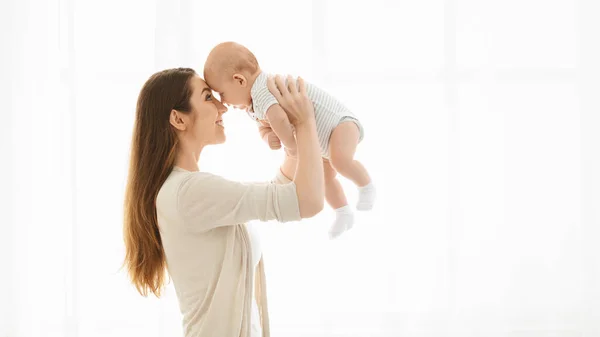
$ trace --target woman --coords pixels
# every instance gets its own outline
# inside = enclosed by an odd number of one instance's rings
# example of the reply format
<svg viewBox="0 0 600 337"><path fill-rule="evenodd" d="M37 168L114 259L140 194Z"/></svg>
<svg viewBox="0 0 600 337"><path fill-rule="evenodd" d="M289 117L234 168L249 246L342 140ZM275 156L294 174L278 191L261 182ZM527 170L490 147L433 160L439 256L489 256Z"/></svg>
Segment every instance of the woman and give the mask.
<svg viewBox="0 0 600 337"><path fill-rule="evenodd" d="M173 281L183 318L185 336L256 337L269 337L269 330L263 265L259 247L253 239L254 235L244 223L250 220L294 221L313 216L322 210L324 201L323 173L312 104L308 100L302 80L294 81L289 77L287 88L280 78L269 80L269 88L294 124L298 143L297 170L293 182L285 184L264 183L244 184L199 171L202 150L207 145L224 143L225 137L222 116L227 110L212 94L211 90L192 69L179 68L166 70L155 74L146 82L139 95L132 144L131 161L126 193L124 232L126 251L125 263L133 284L143 296L150 292L159 297L166 276L165 267Z"/></svg>

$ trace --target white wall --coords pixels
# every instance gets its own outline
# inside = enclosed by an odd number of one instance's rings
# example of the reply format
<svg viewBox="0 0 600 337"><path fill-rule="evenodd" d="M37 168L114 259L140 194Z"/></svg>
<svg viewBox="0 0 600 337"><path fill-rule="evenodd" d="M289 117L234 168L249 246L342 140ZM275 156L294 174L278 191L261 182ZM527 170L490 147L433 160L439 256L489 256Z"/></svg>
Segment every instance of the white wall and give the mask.
<svg viewBox="0 0 600 337"><path fill-rule="evenodd" d="M329 208L313 219L290 225L265 224L263 229L273 336L600 336L600 250L596 243L600 233L600 89L599 3L591 0L517 1L432 0L410 1L222 1L211 3L183 0L129 1L32 0L3 2L0 6L0 117L0 214L0 262L4 267L0 279L0 336L173 336L181 333L180 317L172 288L162 300L140 298L119 269L123 256L121 212L135 102L142 84L155 70L184 65L200 70L212 45L230 39L251 47L265 71L301 75L333 93L357 112L366 128L366 136L357 153L378 184L379 200L373 212L358 215L356 227L337 241L328 241L326 231L334 216ZM270 150L260 140L254 125L238 110L225 114L228 143L203 153L201 168L239 180L266 180L272 178L283 156ZM351 182L341 181L352 204L358 196Z"/></svg>

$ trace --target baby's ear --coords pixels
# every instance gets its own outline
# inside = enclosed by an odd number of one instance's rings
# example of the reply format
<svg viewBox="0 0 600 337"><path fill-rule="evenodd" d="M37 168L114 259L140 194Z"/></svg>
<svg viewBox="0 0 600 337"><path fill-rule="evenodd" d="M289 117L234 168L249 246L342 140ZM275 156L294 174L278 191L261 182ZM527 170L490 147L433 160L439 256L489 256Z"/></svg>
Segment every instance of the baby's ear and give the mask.
<svg viewBox="0 0 600 337"><path fill-rule="evenodd" d="M233 77L234 81L243 87L246 87L248 82L247 81L246 77L244 75L237 73L233 75Z"/></svg>

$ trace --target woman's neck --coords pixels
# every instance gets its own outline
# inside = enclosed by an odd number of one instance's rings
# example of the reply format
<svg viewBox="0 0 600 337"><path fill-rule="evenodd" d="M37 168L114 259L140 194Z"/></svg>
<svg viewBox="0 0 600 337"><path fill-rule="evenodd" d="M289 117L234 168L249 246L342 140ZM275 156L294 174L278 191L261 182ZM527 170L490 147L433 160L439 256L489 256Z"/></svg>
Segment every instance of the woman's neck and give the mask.
<svg viewBox="0 0 600 337"><path fill-rule="evenodd" d="M189 171L199 171L199 167L198 163L200 155L201 149L194 151L182 146L178 151L175 161L174 165L182 169Z"/></svg>

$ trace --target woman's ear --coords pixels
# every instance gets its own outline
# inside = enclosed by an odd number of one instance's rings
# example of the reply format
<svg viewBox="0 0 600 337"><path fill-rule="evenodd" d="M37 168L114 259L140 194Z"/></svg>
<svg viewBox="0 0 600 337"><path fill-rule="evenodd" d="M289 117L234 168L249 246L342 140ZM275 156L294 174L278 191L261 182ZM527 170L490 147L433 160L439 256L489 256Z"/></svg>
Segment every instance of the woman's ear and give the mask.
<svg viewBox="0 0 600 337"><path fill-rule="evenodd" d="M246 87L248 82L247 81L246 77L244 75L237 73L233 75L233 78L236 83L243 87Z"/></svg>
<svg viewBox="0 0 600 337"><path fill-rule="evenodd" d="M170 115L169 120L171 125L175 127L177 130L184 131L186 128L185 120L180 112L174 109L172 109Z"/></svg>

